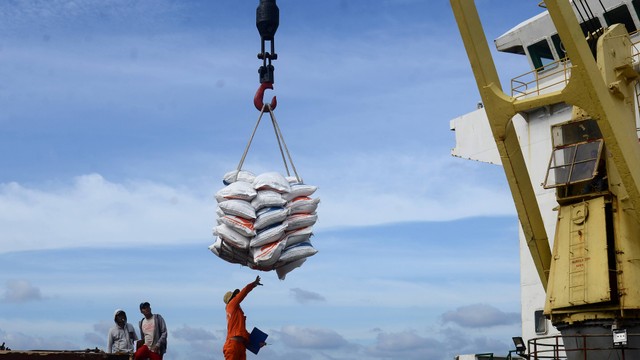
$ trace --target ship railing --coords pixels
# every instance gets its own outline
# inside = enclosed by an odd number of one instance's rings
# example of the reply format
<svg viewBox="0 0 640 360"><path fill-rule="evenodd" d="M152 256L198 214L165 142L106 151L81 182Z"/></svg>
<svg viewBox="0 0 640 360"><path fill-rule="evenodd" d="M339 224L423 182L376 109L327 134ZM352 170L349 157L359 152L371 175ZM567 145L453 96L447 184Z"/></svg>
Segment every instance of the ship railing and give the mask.
<svg viewBox="0 0 640 360"><path fill-rule="evenodd" d="M555 91L561 90L568 83L571 73L571 65L567 57L563 59L546 64L542 67L516 77L511 80L511 96L517 99L529 96L537 96Z"/></svg>
<svg viewBox="0 0 640 360"><path fill-rule="evenodd" d="M537 96L555 91L561 90L568 83L571 73L572 66L568 58L564 58L544 65L544 66L523 74L511 80L511 96L517 99L529 96ZM636 65L640 63L640 38L635 31L632 35L632 64ZM637 96L640 97L640 92L637 92ZM640 100L636 102L640 105Z"/></svg>
<svg viewBox="0 0 640 360"><path fill-rule="evenodd" d="M615 346L613 343L613 336L610 334L602 335L581 335L565 336L559 335L535 338L528 340L527 359L532 360L557 360L578 359L582 360L612 358L624 360L638 360L633 356L637 356L638 352L640 348L628 346ZM591 345L598 342L588 340L610 339L610 346L599 347ZM635 334L629 333L626 338L630 339L640 337L640 334ZM574 345L568 350L563 343L568 341ZM627 355L625 358L625 351Z"/></svg>

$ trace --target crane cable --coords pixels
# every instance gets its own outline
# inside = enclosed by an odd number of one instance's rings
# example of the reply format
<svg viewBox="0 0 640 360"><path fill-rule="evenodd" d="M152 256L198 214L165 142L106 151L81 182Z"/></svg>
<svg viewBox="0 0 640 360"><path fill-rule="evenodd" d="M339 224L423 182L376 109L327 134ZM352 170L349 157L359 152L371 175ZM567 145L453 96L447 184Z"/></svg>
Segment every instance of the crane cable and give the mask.
<svg viewBox="0 0 640 360"><path fill-rule="evenodd" d="M279 9L276 4L276 0L260 0L259 4L256 11L256 26L259 32L261 39L261 52L256 56L263 62L258 71L259 74L260 86L254 97L254 105L258 111L264 111L264 105L263 98L265 89L273 89L274 77L274 67L271 60L277 60L277 55L275 51L275 34L279 25ZM270 104L272 109L276 109L277 101L274 96ZM271 52L265 51L267 41L270 42L270 48Z"/></svg>
<svg viewBox="0 0 640 360"><path fill-rule="evenodd" d="M260 122L265 112L269 113L276 137L283 162L286 170L287 176L291 176L288 164L290 164L293 171L298 182L303 182L298 174L280 128L273 112L277 104L275 95L270 103L263 103L264 89L273 89L274 77L274 67L270 61L278 59L275 50L275 34L279 25L279 9L276 4L276 0L260 0L259 4L256 11L256 26L259 32L261 39L261 51L257 57L264 62L258 71L260 83L261 84L254 98L254 105L260 112L259 116L247 145L239 163L237 170L241 170ZM270 42L270 52L265 51L267 41Z"/></svg>
<svg viewBox="0 0 640 360"><path fill-rule="evenodd" d="M598 38L603 34L604 30L592 10L587 0L574 0L573 4L581 20L581 28L584 24L583 32L584 32L591 50L595 57ZM603 12L607 12L601 0L598 0ZM580 7L577 6L579 2Z"/></svg>
<svg viewBox="0 0 640 360"><path fill-rule="evenodd" d="M277 140L279 148L286 171L287 176L291 176L287 162L287 158L298 182L301 184L302 180L297 171L290 153L284 139L284 137L273 112L270 105L266 104L264 109L261 111L250 138L244 152L238 165L237 170L240 171L242 167L247 155L262 117L266 110L268 110ZM286 151L286 157L284 156Z"/></svg>

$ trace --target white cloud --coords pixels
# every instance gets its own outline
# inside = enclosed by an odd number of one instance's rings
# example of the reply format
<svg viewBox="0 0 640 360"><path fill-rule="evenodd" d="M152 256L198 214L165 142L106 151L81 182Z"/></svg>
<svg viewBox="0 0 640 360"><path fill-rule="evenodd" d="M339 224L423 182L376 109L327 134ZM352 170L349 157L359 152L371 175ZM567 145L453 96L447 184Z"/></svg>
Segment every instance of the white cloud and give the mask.
<svg viewBox="0 0 640 360"><path fill-rule="evenodd" d="M17 303L22 303L32 301L38 301L44 299L39 288L32 285L29 281L25 280L9 280L6 285L5 293L2 299L4 302Z"/></svg>
<svg viewBox="0 0 640 360"><path fill-rule="evenodd" d="M46 190L29 188L13 183L0 185L0 223L5 241L0 252L8 252L22 250L96 246L107 247L146 244L163 244L192 241L207 237L213 223L215 207L211 198L201 198L187 189L171 187L142 181L123 184L113 183L96 174L76 177L73 184Z"/></svg>
<svg viewBox="0 0 640 360"><path fill-rule="evenodd" d="M449 157L440 157L429 153L428 149L407 149L405 154L392 151L350 154L331 162L314 163L307 160L313 166L304 177L320 187L317 193L321 200L318 210L320 226L355 226L414 221L444 221L476 216L514 215L514 211L511 197L500 167L484 164L476 164Z"/></svg>
<svg viewBox="0 0 640 360"><path fill-rule="evenodd" d="M210 231L215 222L215 202L212 195L224 185L198 184L193 187L175 186L144 180L111 182L97 173L75 177L71 184L51 184L26 186L13 182L0 185L0 222L5 240L0 252L85 246L100 246L105 247L147 244L168 244L206 239L212 240ZM484 184L479 179L484 170L470 165L457 163L455 159L422 158L420 152L412 155L383 154L361 155L356 158L344 159L330 167L326 162L317 162L307 169L308 183L320 186L315 196L320 198L316 229L340 226L360 226L413 221L443 221L478 216L513 215L513 207L508 190L490 183Z"/></svg>

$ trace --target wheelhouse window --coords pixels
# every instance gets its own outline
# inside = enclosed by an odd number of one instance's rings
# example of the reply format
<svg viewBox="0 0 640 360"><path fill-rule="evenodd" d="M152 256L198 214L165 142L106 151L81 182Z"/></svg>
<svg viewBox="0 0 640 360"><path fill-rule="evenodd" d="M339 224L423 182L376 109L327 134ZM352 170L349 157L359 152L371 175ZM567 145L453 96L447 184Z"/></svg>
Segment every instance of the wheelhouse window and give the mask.
<svg viewBox="0 0 640 360"><path fill-rule="evenodd" d="M620 6L610 10L604 13L604 17L606 22L608 26L619 23L625 25L627 32L631 33L636 31L636 27L632 17L627 6L623 4Z"/></svg>
<svg viewBox="0 0 640 360"><path fill-rule="evenodd" d="M602 30L602 26L600 20L596 16L585 21L580 24L582 30L585 37L591 37L590 34L598 32Z"/></svg>
<svg viewBox="0 0 640 360"><path fill-rule="evenodd" d="M544 70L546 66L555 61L549 44L546 39L544 39L536 43L527 47L528 52L535 69L539 71Z"/></svg>
<svg viewBox="0 0 640 360"><path fill-rule="evenodd" d="M557 33L553 35L552 34L551 38L554 48L560 59L567 57L566 51L558 34Z"/></svg>
<svg viewBox="0 0 640 360"><path fill-rule="evenodd" d="M585 182L593 179L598 175L600 168L600 161L603 149L603 140L597 124L594 120L583 120L585 121L572 122L555 126L552 129L552 137L554 146L543 186L546 188L551 188L570 185Z"/></svg>
<svg viewBox="0 0 640 360"><path fill-rule="evenodd" d="M543 310L536 310L534 313L535 331L537 335L542 335L547 334L547 320L543 313Z"/></svg>
<svg viewBox="0 0 640 360"><path fill-rule="evenodd" d="M640 0L632 0L632 4L637 17L639 17L640 19Z"/></svg>

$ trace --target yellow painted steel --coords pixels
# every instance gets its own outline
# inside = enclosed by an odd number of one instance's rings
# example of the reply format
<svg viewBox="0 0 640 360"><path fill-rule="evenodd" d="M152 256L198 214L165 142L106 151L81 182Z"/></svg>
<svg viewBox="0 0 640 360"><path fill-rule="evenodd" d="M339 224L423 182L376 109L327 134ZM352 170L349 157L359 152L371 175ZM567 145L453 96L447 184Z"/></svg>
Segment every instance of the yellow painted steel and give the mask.
<svg viewBox="0 0 640 360"><path fill-rule="evenodd" d="M591 200L563 206L559 210L553 253L553 261L551 267L551 277L547 291L546 313L552 314L555 309L564 309L570 307L603 302L611 300L608 263L607 240L605 224L605 204L604 195Z"/></svg>
<svg viewBox="0 0 640 360"><path fill-rule="evenodd" d="M545 313L556 323L571 323L594 319L640 318L640 186L640 151L635 122L633 87L638 76L632 65L631 42L623 25L612 25L598 40L596 62L568 0L546 0L545 3L571 62L571 75L566 86L561 90L537 96L529 95L516 99L503 92L473 0L450 0L476 80L533 261L547 294ZM574 106L574 119L592 118L596 121L603 137L606 149L605 160L608 185L608 195L560 204L552 257L539 208L517 136L511 120L516 113L557 103L566 103Z"/></svg>
<svg viewBox="0 0 640 360"><path fill-rule="evenodd" d="M499 79L475 5L473 1L457 0L450 0L480 92L507 179L526 241L543 286L546 290L548 280L551 260L551 253L548 238L529 175L515 129L511 120L518 111L515 106L516 100L508 96L502 91Z"/></svg>
<svg viewBox="0 0 640 360"><path fill-rule="evenodd" d="M635 116L632 105L633 101L629 95L634 93L629 81L636 79L637 73L632 69L631 42L623 25L614 25L598 40L598 64L594 59L571 7L568 1L547 0L545 3L573 66L571 77L567 86L562 91L563 101L581 108L597 121L609 153L620 175L620 181L628 194L631 205L634 209L640 209L640 150L635 128ZM635 210L633 217L639 218Z"/></svg>
<svg viewBox="0 0 640 360"><path fill-rule="evenodd" d="M627 194L617 185L614 190L618 192L612 203L613 223L613 229L615 244L616 280L617 280L621 314L627 316L626 312L630 309L640 309L640 225L635 218L635 211L629 207L629 201L625 199ZM620 177L614 166L607 171L612 182L620 183Z"/></svg>

